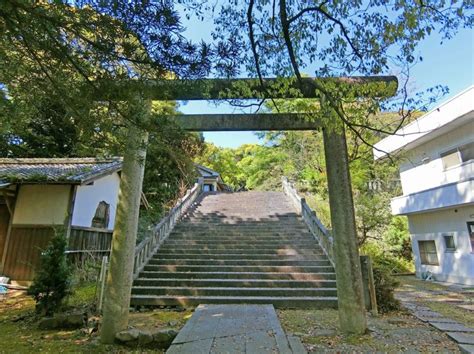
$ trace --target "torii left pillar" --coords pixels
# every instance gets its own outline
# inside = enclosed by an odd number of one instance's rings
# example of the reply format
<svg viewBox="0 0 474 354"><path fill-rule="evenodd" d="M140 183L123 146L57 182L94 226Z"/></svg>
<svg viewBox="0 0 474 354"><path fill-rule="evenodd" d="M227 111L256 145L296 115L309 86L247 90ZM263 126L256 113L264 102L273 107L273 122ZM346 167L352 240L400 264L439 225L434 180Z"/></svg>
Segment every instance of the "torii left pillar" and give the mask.
<svg viewBox="0 0 474 354"><path fill-rule="evenodd" d="M139 212L142 187L145 167L146 151L148 139L148 133L139 126L144 123L150 118L151 110L151 102L142 100L137 97L129 101L127 126L128 130L124 153L124 157L116 216L111 248L109 269L105 288L103 317L100 334L102 343L109 344L114 342L116 333L127 329L128 323L131 289L133 281L133 271Z"/></svg>

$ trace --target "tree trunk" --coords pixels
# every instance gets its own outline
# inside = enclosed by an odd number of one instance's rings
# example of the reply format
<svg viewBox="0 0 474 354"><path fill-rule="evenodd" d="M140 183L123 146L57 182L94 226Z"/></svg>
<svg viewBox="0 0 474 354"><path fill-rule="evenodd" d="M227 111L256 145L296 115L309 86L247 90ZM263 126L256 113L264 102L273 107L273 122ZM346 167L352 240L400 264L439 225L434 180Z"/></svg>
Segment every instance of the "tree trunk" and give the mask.
<svg viewBox="0 0 474 354"><path fill-rule="evenodd" d="M103 316L101 330L101 342L109 344L114 342L116 333L127 329L131 290L133 279L133 269L140 203L146 156L146 146L148 138L148 134L133 122L144 122L148 117L150 110L150 105L138 99L130 108L131 113L129 118L133 118L128 123L127 139L125 147L118 202L110 258L110 264L105 288Z"/></svg>
<svg viewBox="0 0 474 354"><path fill-rule="evenodd" d="M339 319L341 330L345 333L361 334L367 331L366 313L364 303L362 278L360 261L359 257L355 219L346 141L344 130L331 130L324 128L323 132L329 195L332 229L334 237L334 259L336 271Z"/></svg>

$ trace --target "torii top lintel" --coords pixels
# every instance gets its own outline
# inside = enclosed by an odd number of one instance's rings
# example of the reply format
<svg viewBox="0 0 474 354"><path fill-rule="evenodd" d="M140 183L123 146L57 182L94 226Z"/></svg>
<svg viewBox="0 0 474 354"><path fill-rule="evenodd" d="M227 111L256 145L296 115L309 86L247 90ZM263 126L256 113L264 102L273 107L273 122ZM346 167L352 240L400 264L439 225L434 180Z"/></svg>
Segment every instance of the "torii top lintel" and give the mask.
<svg viewBox="0 0 474 354"><path fill-rule="evenodd" d="M111 85L104 86L101 93L105 99L120 99L124 96L120 93L138 92L144 99L159 100L213 100L236 99L283 98L318 98L318 87L329 85L343 89L358 97L374 96L379 97L389 97L395 94L399 83L395 76L359 76L357 77L342 77L324 78L304 77L300 83L296 79L282 78L264 78L262 85L259 79L251 78L229 79L163 80L156 80L136 81L132 80L115 82ZM299 91L295 95L295 90Z"/></svg>

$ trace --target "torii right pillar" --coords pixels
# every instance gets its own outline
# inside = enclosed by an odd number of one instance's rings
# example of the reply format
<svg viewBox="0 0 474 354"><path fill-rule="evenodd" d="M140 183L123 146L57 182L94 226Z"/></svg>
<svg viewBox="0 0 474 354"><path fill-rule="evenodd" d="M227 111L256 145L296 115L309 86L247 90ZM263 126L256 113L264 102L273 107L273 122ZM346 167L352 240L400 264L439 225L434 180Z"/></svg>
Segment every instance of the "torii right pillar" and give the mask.
<svg viewBox="0 0 474 354"><path fill-rule="evenodd" d="M340 327L344 333L353 334L362 334L367 332L366 312L364 302L363 287L358 247L354 208L345 132L341 121L337 129L323 128L324 144L329 196L332 230L334 241L334 256L337 284L338 308ZM332 108L328 107L324 110L329 113L333 124L338 122L339 120Z"/></svg>

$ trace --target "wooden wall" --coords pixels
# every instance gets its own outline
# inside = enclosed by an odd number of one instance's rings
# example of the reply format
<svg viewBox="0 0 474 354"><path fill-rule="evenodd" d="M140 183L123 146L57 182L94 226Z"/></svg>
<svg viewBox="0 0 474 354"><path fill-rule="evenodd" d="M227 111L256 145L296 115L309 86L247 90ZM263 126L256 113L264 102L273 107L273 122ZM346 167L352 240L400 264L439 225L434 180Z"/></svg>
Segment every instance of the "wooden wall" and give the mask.
<svg viewBox="0 0 474 354"><path fill-rule="evenodd" d="M49 242L54 235L54 230L51 226L29 225L25 226L13 225L11 229L4 269L4 274L15 280L21 281L34 279L34 270L38 267L41 253L47 246Z"/></svg>
<svg viewBox="0 0 474 354"><path fill-rule="evenodd" d="M8 228L9 221L10 217L10 214L6 205L4 204L0 204L0 262L1 262L3 255Z"/></svg>

